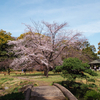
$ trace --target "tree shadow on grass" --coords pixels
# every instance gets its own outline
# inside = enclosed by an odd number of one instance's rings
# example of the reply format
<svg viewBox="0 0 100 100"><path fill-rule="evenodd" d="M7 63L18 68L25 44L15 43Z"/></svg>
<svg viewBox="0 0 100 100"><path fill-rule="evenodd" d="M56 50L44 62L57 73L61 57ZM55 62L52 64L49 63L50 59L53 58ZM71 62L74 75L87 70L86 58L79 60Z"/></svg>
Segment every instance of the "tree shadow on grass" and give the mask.
<svg viewBox="0 0 100 100"><path fill-rule="evenodd" d="M17 93L6 94L6 95L0 97L0 100L24 100L25 98L23 93L21 92L19 92Z"/></svg>

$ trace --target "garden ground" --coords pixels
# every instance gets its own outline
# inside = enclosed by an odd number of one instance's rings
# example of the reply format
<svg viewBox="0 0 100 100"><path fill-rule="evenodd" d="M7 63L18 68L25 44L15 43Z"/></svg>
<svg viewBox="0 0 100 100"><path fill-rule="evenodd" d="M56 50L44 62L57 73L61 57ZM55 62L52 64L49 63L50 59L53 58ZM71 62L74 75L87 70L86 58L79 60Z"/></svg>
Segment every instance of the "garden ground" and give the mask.
<svg viewBox="0 0 100 100"><path fill-rule="evenodd" d="M35 86L44 86L48 85L48 86L52 85L53 82L59 82L67 80L65 79L62 77L61 77L60 73L56 73L54 74L53 72L49 72L49 76L47 79L43 74L43 72L34 72L36 71L32 72L27 72L26 74L18 71L19 72L15 71L17 72L11 72L11 73L10 75L6 74L5 75L2 71L0 74L0 95L2 96L13 93L18 93L20 89L21 88L26 85L31 84ZM98 73L98 76L91 76L91 78L95 80L95 85L96 83L97 87L93 86L95 87L91 87L96 90L100 90L100 72L96 72ZM91 82L87 82L86 79L76 79L77 82L82 83L88 84Z"/></svg>

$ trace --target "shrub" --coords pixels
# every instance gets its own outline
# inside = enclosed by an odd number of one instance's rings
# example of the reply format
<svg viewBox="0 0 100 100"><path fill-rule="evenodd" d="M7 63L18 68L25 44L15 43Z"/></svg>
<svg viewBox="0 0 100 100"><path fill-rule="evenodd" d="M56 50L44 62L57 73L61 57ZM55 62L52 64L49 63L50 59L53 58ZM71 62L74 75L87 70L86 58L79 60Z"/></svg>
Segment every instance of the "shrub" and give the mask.
<svg viewBox="0 0 100 100"><path fill-rule="evenodd" d="M90 87L94 88L98 86L94 84L89 84L89 88Z"/></svg>
<svg viewBox="0 0 100 100"><path fill-rule="evenodd" d="M61 72L62 71L61 66L56 66L56 68L52 71L55 72Z"/></svg>
<svg viewBox="0 0 100 100"><path fill-rule="evenodd" d="M38 86L38 83L34 83L34 86Z"/></svg>
<svg viewBox="0 0 100 100"><path fill-rule="evenodd" d="M85 97L84 95L85 100L100 100L100 93L95 91L96 90L90 90L86 92Z"/></svg>
<svg viewBox="0 0 100 100"><path fill-rule="evenodd" d="M64 59L62 66L58 66L56 67L56 71L60 71L58 70L62 71L62 75L64 78L68 78L66 79L70 81L75 81L76 78L84 78L89 77L85 74L83 73L87 73L93 76L96 76L98 74L96 73L90 69L88 68L91 66L86 63L83 63L82 61L77 58L73 58L69 57L71 58Z"/></svg>
<svg viewBox="0 0 100 100"><path fill-rule="evenodd" d="M61 85L62 85L70 91L77 97L80 98L78 97L83 98L84 96L85 93L87 93L85 92L89 90L88 85L86 84L79 83L71 81L63 81Z"/></svg>

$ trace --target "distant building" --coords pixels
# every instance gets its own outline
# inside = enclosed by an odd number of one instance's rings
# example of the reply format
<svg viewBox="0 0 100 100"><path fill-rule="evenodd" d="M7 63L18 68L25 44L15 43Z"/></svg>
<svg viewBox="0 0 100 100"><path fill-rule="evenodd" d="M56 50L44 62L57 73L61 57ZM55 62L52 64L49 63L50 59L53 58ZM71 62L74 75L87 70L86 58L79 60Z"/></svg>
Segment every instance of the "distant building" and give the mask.
<svg viewBox="0 0 100 100"><path fill-rule="evenodd" d="M95 60L89 63L90 66L93 70L96 66L96 69L99 69L100 65L100 59L96 59L98 60Z"/></svg>

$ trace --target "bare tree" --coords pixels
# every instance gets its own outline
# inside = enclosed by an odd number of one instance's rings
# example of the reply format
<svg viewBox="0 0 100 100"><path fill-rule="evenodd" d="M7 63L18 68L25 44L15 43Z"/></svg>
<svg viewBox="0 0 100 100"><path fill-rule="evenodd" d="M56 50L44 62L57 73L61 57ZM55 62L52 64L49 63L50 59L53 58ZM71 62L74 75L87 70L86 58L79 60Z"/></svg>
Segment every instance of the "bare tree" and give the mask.
<svg viewBox="0 0 100 100"><path fill-rule="evenodd" d="M21 39L14 41L10 41L9 40L8 45L14 45L13 49L10 50L13 52L15 52L15 55L19 55L19 57L15 59L14 60L10 66L13 66L15 70L16 69L21 68L26 68L28 64L29 65L33 65L31 64L36 63L42 66L44 66L44 74L48 77L49 68L52 67L53 69L54 65L55 60L58 64L62 64L62 61L60 56L63 50L67 47L74 46L72 47L78 48L77 42L84 42L84 38L83 38L81 33L75 33L72 31L66 31L67 22L60 24L53 22L53 24L47 23L49 22L45 22L39 23L33 22L33 27L26 25L27 28L29 33L31 34L27 35L22 39Z"/></svg>

